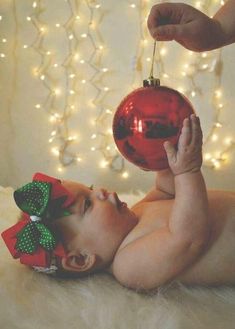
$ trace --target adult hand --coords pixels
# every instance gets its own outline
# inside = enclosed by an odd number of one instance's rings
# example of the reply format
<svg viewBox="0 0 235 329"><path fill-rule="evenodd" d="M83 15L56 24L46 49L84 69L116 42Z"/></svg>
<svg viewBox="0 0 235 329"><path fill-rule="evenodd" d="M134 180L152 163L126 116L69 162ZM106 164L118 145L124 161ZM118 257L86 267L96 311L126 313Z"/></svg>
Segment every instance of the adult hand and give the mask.
<svg viewBox="0 0 235 329"><path fill-rule="evenodd" d="M153 38L159 41L168 41L175 40L186 48L193 51L200 52L218 48L224 44L225 34L222 29L221 25L219 21L209 17L200 11L189 5L181 3L162 3L153 6L150 12L147 23L149 31Z"/></svg>

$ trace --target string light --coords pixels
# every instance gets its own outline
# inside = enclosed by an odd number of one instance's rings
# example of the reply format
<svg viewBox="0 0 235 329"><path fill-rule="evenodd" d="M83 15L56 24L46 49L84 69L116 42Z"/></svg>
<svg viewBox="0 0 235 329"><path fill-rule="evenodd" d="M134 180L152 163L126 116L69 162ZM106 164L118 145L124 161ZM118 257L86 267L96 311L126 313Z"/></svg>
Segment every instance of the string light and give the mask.
<svg viewBox="0 0 235 329"><path fill-rule="evenodd" d="M43 19L43 9L42 0L31 1L33 12L25 15L25 24L32 24L37 32L37 36L32 44L20 46L24 49L32 47L41 58L39 67L32 69L32 75L39 80L48 92L48 97L45 97L45 101L34 105L35 109L46 111L49 115L48 120L52 126L52 130L48 140L51 148L51 153L57 156L60 166L56 169L61 172L72 163L80 163L84 157L72 150L79 148L79 138L70 132L69 121L72 115L79 111L78 101L83 89L90 85L96 90L95 96L87 101L94 114L94 118L88 118L88 122L92 122L92 128L95 133L90 134L91 151L99 151L105 158L98 162L98 166L120 172L122 178L128 179L130 175L125 168L125 162L118 152L112 140L112 130L105 129L111 125L113 109L108 103L106 95L113 90L107 80L113 73L104 61L108 48L103 39L102 35L98 29L107 12L102 9L102 5L96 1L85 1L82 5L78 0L70 0L66 2L70 12L68 19L65 23L59 21L47 24ZM211 130L204 143L206 151L204 157L206 166L218 169L229 159L229 154L234 148L235 143L233 137L222 138L220 133L224 125L220 119L220 112L226 108L226 104L223 100L223 91L221 86L222 66L221 52L205 52L196 54L191 51L184 51L188 58L183 65L179 75L175 81L179 85L176 89L190 97L195 98L202 96L202 91L196 80L197 75L209 73L215 76L215 87L212 92L212 102L215 112ZM138 14L140 29L139 42L133 62L133 85L139 85L145 77L144 70L151 59L149 55L152 46L147 29L146 21L150 8L150 3L145 0L141 0L138 4L128 1L127 8L134 15ZM68 55L61 64L56 57L56 49L46 49L48 33L54 30L63 29L67 37ZM159 42L155 62L160 79L172 81L172 75L165 70L165 63L169 53L166 43ZM211 1L202 1L195 1L195 7L209 13L212 5ZM66 86L62 88L62 84L55 85L56 75L59 71L63 71ZM89 12L89 20L84 19L81 9L83 4ZM187 87L181 86L181 76L189 81ZM221 149L214 153L210 149L210 145L216 145ZM92 49L88 57L85 50L88 44ZM5 51L1 51L0 56L3 60L6 56ZM2 44L7 43L7 38L2 38ZM219 1L222 6L224 1Z"/></svg>

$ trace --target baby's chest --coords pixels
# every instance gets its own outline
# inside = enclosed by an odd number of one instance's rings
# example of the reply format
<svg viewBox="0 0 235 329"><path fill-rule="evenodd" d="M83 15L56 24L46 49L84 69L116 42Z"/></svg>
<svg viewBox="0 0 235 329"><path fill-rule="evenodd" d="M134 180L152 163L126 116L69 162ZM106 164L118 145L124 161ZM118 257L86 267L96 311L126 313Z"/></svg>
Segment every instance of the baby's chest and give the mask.
<svg viewBox="0 0 235 329"><path fill-rule="evenodd" d="M172 200L162 200L155 202L146 202L141 205L133 209L139 219L139 223L137 225L126 238L123 242L122 247L131 242L158 229L168 226L170 214L171 212L173 203Z"/></svg>

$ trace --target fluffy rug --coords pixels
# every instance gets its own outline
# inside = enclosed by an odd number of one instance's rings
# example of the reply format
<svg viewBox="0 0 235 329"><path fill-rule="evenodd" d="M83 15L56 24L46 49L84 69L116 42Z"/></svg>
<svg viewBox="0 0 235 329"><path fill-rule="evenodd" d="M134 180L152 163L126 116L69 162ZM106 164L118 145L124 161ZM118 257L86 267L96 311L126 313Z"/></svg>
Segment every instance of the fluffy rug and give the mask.
<svg viewBox="0 0 235 329"><path fill-rule="evenodd" d="M231 329L235 328L235 287L205 288L200 287L189 288L179 284L174 284L164 287L149 295L136 293L121 286L109 275L103 274L80 280L56 280L29 270L12 259L1 239L0 244L0 302L0 329L62 329L66 328L73 329L86 329L90 328L101 329L147 329L159 328L164 329ZM11 188L0 188L0 232L15 222L18 211L13 201ZM131 203L135 201L137 196L129 194L128 199Z"/></svg>

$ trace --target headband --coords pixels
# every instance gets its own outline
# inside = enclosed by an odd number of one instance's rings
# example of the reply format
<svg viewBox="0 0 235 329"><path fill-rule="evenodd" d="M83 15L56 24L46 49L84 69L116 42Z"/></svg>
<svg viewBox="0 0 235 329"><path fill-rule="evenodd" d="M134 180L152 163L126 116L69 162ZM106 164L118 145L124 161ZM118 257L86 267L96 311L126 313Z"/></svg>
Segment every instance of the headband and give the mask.
<svg viewBox="0 0 235 329"><path fill-rule="evenodd" d="M11 254L15 259L19 258L21 263L33 267L35 270L49 274L53 274L57 270L56 263L56 259L64 257L66 254L63 246L56 235L49 229L48 224L52 223L57 218L70 215L68 207L74 203L74 198L58 179L37 172L33 177L33 181L14 191L14 199L17 205L23 212L23 219L3 232L1 233L3 239Z"/></svg>

